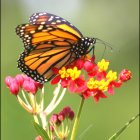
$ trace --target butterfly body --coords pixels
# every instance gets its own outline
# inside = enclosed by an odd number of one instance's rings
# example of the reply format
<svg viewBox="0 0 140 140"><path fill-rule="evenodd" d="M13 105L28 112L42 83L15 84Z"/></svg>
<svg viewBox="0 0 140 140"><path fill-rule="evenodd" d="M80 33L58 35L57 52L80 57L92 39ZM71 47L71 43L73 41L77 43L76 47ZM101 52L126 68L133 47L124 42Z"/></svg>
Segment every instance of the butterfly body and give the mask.
<svg viewBox="0 0 140 140"><path fill-rule="evenodd" d="M21 38L24 44L25 49L24 51L20 56L19 60L18 61L18 66L23 73L24 73L36 81L40 83L43 83L48 81L52 79L55 75L52 70L52 67L56 67L60 69L64 66L67 66L76 60L87 54L90 46L94 47L96 40L95 38L84 38L78 29L72 25L67 21L57 16L51 14L45 13L37 13L35 14L34 14L30 17L29 24L24 24L17 26L16 31L17 35ZM60 20L58 23L58 19Z"/></svg>

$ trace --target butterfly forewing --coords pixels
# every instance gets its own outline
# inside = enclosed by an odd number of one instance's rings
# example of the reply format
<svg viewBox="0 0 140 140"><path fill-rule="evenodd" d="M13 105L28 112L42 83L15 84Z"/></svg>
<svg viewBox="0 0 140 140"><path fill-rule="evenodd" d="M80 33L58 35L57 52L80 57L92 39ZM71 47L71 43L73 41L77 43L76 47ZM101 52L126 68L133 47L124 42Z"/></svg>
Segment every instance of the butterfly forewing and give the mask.
<svg viewBox="0 0 140 140"><path fill-rule="evenodd" d="M30 45L35 45L42 42L47 41L52 41L56 40L65 42L63 41L65 40L71 40L71 42L76 43L78 40L80 38L75 35L69 32L59 28L51 26L52 25L47 25L31 24L21 24L23 25L19 25L16 29L16 32L23 41L25 48L32 46Z"/></svg>
<svg viewBox="0 0 140 140"><path fill-rule="evenodd" d="M34 13L29 19L29 23L34 24L41 24L52 25L52 26L60 28L70 32L74 34L80 38L84 36L81 34L81 33L76 27L66 20L56 15L48 13L42 12L38 13Z"/></svg>

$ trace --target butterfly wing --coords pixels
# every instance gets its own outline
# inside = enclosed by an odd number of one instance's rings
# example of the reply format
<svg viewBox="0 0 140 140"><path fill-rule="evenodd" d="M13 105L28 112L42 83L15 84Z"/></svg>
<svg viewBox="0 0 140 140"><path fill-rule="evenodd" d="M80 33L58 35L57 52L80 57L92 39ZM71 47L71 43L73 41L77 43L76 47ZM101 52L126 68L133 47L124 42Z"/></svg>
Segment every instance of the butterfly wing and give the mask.
<svg viewBox="0 0 140 140"><path fill-rule="evenodd" d="M23 24L18 26L17 25L16 31L17 35L21 38L24 44L24 47L27 48L32 47L30 46L35 45L42 42L47 41L57 40L61 41L61 40L63 41L65 39L69 41L73 44L76 44L78 42L79 38L79 37L72 33L67 31L60 28L49 25L31 24Z"/></svg>
<svg viewBox="0 0 140 140"><path fill-rule="evenodd" d="M53 14L42 12L38 13L36 13L32 15L29 19L29 23L34 24L45 24L50 25L63 29L72 33L76 35L81 38L82 37L84 36L81 34L81 33L76 27L66 20L60 17Z"/></svg>
<svg viewBox="0 0 140 140"><path fill-rule="evenodd" d="M42 83L50 80L55 76L51 68L54 67L61 68L64 66L66 66L76 60L76 56L74 52L72 51L71 50L72 46L77 44L79 40L79 38L75 35L69 32L59 28L54 27L49 25L29 24L24 24L17 27L17 34L23 39L24 43L26 49L25 50L21 55L18 61L18 66L21 70L23 72L27 75L32 78L36 81L40 83Z"/></svg>

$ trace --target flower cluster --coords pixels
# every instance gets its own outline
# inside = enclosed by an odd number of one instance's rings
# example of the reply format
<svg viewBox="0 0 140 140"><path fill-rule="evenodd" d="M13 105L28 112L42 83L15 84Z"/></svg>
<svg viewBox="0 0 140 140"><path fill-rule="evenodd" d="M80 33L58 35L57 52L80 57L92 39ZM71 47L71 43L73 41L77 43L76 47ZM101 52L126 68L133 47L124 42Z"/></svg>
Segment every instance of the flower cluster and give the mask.
<svg viewBox="0 0 140 140"><path fill-rule="evenodd" d="M50 122L49 120L50 124L51 132L54 132L55 130L55 132L58 137L58 138L63 139L67 138L70 131L70 126L69 121L70 119L70 123L72 121L74 117L74 113L68 105L67 107L63 108L63 110L58 114L54 113L56 114L53 114L50 118ZM63 124L66 123L66 126ZM66 122L63 121L67 120L66 121ZM53 135L52 135L53 137L55 136Z"/></svg>
<svg viewBox="0 0 140 140"><path fill-rule="evenodd" d="M26 75L17 74L15 78L11 77L12 76L7 76L5 79L5 83L10 90L11 93L16 96L17 99L21 106L27 111L32 114L35 114L40 112L41 110L41 105L43 97L43 95L39 105L38 102L37 104L36 98L35 96L39 88L42 91L43 91L43 84L38 83L36 82L32 79ZM29 103L27 96L29 97L30 101ZM19 94L20 89L22 94ZM42 92L41 92L41 94L45 94ZM26 94L24 93L27 92ZM22 95L22 99L21 97Z"/></svg>
<svg viewBox="0 0 140 140"><path fill-rule="evenodd" d="M36 93L39 87L40 90L43 86L44 85L36 82L32 79L26 75L24 75L18 74L18 76L17 74L15 78L14 78L10 76L7 76L5 79L5 83L7 86L8 88L9 86L10 91L13 95L17 95L19 93L19 89L21 88L28 92L31 92L32 94L36 94Z"/></svg>
<svg viewBox="0 0 140 140"><path fill-rule="evenodd" d="M70 92L72 93L74 92L78 94L86 99L91 96L93 96L96 103L97 102L99 101L99 98L107 98L107 96L103 93L106 91L111 95L115 94L113 88L115 87L117 88L121 86L123 82L125 82L131 79L131 72L125 69L120 73L118 79L117 76L117 72L110 70L107 72L109 64L109 61L104 59L97 63L97 66L94 62L95 58L90 58L92 59L85 60L79 59L74 63L71 65L67 67L63 67L60 69L59 69L55 67L52 68L53 72L58 75L51 81L51 85L59 83L57 82L61 82L60 83L63 88L67 88L68 87ZM85 72L86 71L88 79L84 80L84 75L81 75L82 71L83 68Z"/></svg>

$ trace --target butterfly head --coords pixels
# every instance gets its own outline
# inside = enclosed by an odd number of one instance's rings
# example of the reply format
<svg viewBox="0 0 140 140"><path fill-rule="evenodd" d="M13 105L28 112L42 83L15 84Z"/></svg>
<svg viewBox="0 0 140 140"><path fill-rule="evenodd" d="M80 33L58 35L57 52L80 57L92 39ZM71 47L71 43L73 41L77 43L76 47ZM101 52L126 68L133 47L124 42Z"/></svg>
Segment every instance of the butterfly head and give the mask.
<svg viewBox="0 0 140 140"><path fill-rule="evenodd" d="M87 51L91 45L93 49L95 42L96 44L96 39L95 38L91 38L85 37L87 38L81 38L81 39L77 45L78 46L73 46L72 51L74 51L76 54L77 58L79 58L83 55L87 54Z"/></svg>

